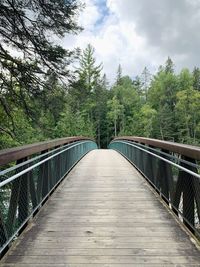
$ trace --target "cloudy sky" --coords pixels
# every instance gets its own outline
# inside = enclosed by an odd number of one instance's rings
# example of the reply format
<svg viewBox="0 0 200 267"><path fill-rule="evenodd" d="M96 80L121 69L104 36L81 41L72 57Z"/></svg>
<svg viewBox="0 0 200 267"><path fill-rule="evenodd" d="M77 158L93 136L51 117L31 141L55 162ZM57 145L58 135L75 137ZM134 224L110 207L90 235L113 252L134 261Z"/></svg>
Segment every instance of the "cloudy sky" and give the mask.
<svg viewBox="0 0 200 267"><path fill-rule="evenodd" d="M165 62L169 55L175 63L177 71L183 67L187 67L191 69L195 66L200 66L200 0L85 0L86 6L84 12L81 13L79 20L80 24L84 27L84 31L76 37L66 37L63 44L67 47L75 47L85 48L89 42L95 47L95 56L98 63L103 62L104 70L110 81L113 81L119 63L122 65L123 73L131 76L132 78L141 73L145 66L153 73L157 70L159 66Z"/></svg>

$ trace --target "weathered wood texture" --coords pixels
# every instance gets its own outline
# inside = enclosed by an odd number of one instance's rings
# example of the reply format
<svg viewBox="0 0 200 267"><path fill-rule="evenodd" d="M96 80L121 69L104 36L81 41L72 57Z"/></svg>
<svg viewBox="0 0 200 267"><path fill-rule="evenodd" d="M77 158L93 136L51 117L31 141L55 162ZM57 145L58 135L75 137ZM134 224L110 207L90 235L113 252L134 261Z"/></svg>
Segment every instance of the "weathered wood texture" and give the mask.
<svg viewBox="0 0 200 267"><path fill-rule="evenodd" d="M1 267L83 267L102 267L161 266L200 266L200 252L190 240L188 236L181 228L172 216L155 195L145 180L120 154L111 150L95 150L86 155L71 172L34 220L2 261Z"/></svg>

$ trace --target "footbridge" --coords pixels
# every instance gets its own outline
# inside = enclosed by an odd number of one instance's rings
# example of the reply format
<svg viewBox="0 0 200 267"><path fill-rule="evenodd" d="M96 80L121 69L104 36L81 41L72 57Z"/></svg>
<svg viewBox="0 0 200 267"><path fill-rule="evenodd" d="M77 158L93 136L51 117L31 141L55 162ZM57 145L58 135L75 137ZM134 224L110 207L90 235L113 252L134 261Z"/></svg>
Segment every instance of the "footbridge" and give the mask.
<svg viewBox="0 0 200 267"><path fill-rule="evenodd" d="M94 140L82 137L69 137L0 151L0 239L1 267L96 267L103 266L107 267L152 266L200 266L200 164L200 148L192 146L139 137L123 137L114 139L106 150L98 149Z"/></svg>

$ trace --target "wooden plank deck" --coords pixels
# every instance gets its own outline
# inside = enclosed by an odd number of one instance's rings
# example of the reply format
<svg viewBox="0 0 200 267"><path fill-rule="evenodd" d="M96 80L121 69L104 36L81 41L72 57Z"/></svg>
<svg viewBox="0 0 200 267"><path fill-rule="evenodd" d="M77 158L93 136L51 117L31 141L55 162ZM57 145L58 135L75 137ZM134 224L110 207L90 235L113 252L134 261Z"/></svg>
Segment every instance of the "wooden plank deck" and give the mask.
<svg viewBox="0 0 200 267"><path fill-rule="evenodd" d="M20 237L2 261L1 267L83 267L102 267L159 266L200 266L200 252L191 241L189 237L155 195L148 184L134 168L117 152L110 150L95 150L86 155L76 166L67 177L26 230Z"/></svg>

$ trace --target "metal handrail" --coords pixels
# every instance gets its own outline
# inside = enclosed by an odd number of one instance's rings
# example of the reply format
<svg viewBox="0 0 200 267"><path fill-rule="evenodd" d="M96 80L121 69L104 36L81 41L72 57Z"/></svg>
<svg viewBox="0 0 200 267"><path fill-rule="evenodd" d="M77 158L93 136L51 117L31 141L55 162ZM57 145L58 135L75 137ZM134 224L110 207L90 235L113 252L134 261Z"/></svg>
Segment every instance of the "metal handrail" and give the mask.
<svg viewBox="0 0 200 267"><path fill-rule="evenodd" d="M88 138L82 138L82 142L79 138L70 138L70 143L35 157L27 161L27 157L23 160L20 155L20 161L17 161L19 166L12 167L7 171L3 172L11 176L0 183L0 254L7 248L12 241L22 230L26 225L29 219L34 216L49 196L62 181L66 175L81 158L90 151L97 148L96 143ZM40 151L43 151L44 145ZM34 162L39 159L39 162Z"/></svg>
<svg viewBox="0 0 200 267"><path fill-rule="evenodd" d="M172 154L172 153L170 154L166 152L163 152L162 149L158 148L152 148L151 146L143 145L143 144L132 141L125 141L131 144L135 144L136 145L145 148L143 149L147 149L156 153L159 155L167 156L171 160L178 161L178 162L187 164L189 166L196 167L194 168L198 167L198 165L188 161L181 159L180 155L179 154L177 158L177 156Z"/></svg>
<svg viewBox="0 0 200 267"><path fill-rule="evenodd" d="M39 166L53 158L66 151L72 148L78 146L76 145L83 144L91 141L84 141L86 142L82 142L71 146L70 147L63 150L47 158L46 158L43 160L33 165L18 173L12 176L4 181L0 182L0 188L9 183L10 182L14 181L14 180L23 175L29 172L35 168Z"/></svg>
<svg viewBox="0 0 200 267"><path fill-rule="evenodd" d="M199 148L195 146L195 153L191 153L191 146L184 145L184 154L179 154L178 151L182 144L179 144L178 149L176 149L177 143L172 146L163 141L156 140L149 142L149 138L145 144L143 139L134 137L132 138L128 137L128 138L123 137L121 138L116 138L110 143L109 148L116 150L131 162L142 174L165 201L169 206L169 207L187 227L187 228L200 239L200 172L199 157L194 158L199 152ZM172 148L172 150L166 150L166 148ZM155 144L159 144L160 145L156 148ZM142 144L138 141L142 139ZM191 158L188 156L190 155L194 156ZM153 148L149 147L154 144ZM160 146L164 144L163 148ZM189 146L189 153L187 150ZM173 162L177 160L177 162Z"/></svg>
<svg viewBox="0 0 200 267"><path fill-rule="evenodd" d="M113 140L115 140L134 141L143 144L152 146L156 148L158 148L176 153L191 158L198 160L200 160L200 147L198 146L196 146L184 144L173 142L166 141L155 139L142 137L130 136L121 136L123 137L118 137Z"/></svg>
<svg viewBox="0 0 200 267"><path fill-rule="evenodd" d="M173 162L156 154L151 152L146 149L144 149L134 144L128 142L122 141L119 142L129 145L133 147L135 147L140 150L145 152L146 153L155 157L172 165L180 169L181 170L186 172L194 176L199 179L200 179L200 175L184 167L180 166L180 165ZM118 141L115 141L111 142L111 144L115 142L116 142ZM199 166L197 165L195 164L195 166ZM1 184L0 182L0 186L1 188Z"/></svg>
<svg viewBox="0 0 200 267"><path fill-rule="evenodd" d="M45 151L56 148L56 147L75 142L80 141L89 140L94 141L94 139L86 137L80 136L76 136L78 137L68 137L51 140L32 144L30 144L18 147L8 149L0 150L0 166L4 165L8 163L16 161L33 155Z"/></svg>
<svg viewBox="0 0 200 267"><path fill-rule="evenodd" d="M0 171L0 176L6 175L5 174L15 170L18 168L22 167L33 162L50 154L54 153L59 150L64 149L66 147L68 147L72 145L74 143L70 143L65 145L64 145L61 147L59 147L55 149L49 151L45 153L43 153L38 156L36 156L30 159L18 164L4 170ZM77 143L80 141L75 142Z"/></svg>

